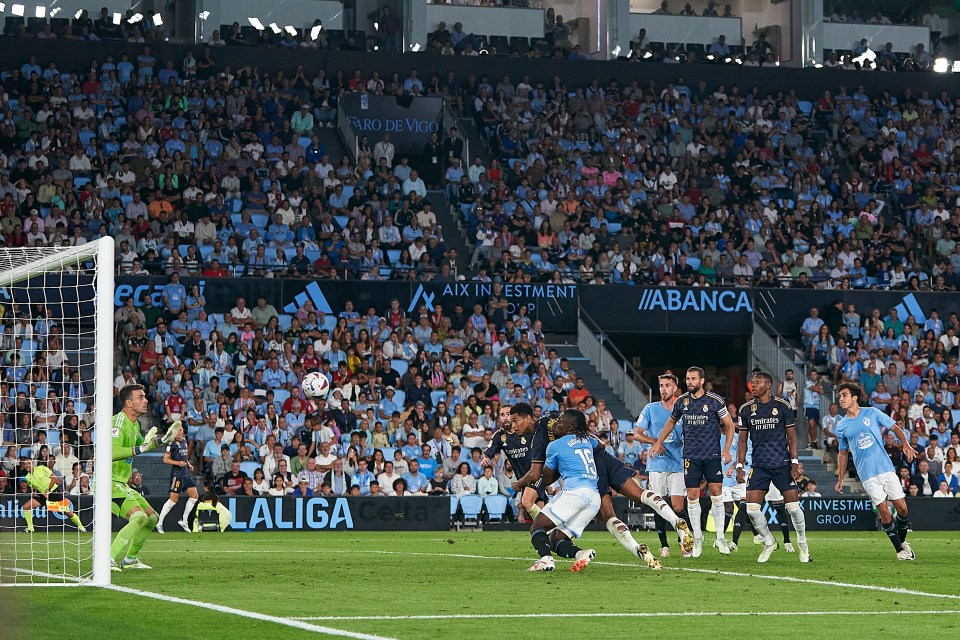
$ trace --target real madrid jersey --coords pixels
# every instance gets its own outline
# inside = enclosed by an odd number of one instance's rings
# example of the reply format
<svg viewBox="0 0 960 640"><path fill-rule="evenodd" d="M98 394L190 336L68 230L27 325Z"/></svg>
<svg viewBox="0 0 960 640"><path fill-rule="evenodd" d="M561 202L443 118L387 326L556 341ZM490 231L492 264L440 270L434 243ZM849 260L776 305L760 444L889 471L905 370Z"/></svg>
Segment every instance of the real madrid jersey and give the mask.
<svg viewBox="0 0 960 640"><path fill-rule="evenodd" d="M861 481L889 472L895 472L893 464L883 445L883 430L892 427L895 423L892 417L872 407L862 407L858 415L854 417L844 416L837 425L836 432L840 450L849 450Z"/></svg>
<svg viewBox="0 0 960 640"><path fill-rule="evenodd" d="M785 466L790 460L786 430L795 426L795 414L787 402L779 398L772 398L769 402L763 403L756 399L742 405L738 412L741 433L739 437L747 437L746 431L753 446L753 466L774 469Z"/></svg>
<svg viewBox="0 0 960 640"><path fill-rule="evenodd" d="M680 396L674 405L671 415L676 421L683 420L683 458L699 460L720 458L720 444L721 422L728 414L725 401L721 396L711 392L706 392L697 399L688 392Z"/></svg>

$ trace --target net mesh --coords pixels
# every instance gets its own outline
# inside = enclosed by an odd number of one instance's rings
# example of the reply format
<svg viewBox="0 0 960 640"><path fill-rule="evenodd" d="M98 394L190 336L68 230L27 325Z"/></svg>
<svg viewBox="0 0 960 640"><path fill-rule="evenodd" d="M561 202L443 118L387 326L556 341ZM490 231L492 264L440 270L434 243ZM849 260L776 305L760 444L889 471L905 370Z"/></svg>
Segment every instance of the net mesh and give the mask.
<svg viewBox="0 0 960 640"><path fill-rule="evenodd" d="M93 571L93 535L80 531L70 517L75 514L87 531L92 531L93 517L95 365L100 349L110 358L114 348L98 342L96 327L97 293L97 253L95 245L61 248L0 248L0 415L2 419L3 456L0 463L4 476L0 476L0 584L75 584L91 578ZM32 466L51 468L54 487L48 496L27 481ZM41 479L46 472L33 470L30 477ZM103 465L109 475L110 464Z"/></svg>

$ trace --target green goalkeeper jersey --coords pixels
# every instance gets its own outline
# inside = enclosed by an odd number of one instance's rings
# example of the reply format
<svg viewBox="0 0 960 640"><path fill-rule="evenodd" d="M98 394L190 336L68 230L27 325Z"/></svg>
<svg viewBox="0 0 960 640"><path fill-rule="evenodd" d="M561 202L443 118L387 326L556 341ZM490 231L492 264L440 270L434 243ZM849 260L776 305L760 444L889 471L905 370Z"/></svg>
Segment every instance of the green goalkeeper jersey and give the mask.
<svg viewBox="0 0 960 640"><path fill-rule="evenodd" d="M113 417L112 428L112 443L113 457L115 458L119 455L130 455L132 447L137 446L144 442L139 423L130 419L122 410ZM126 484L132 474L133 462L133 457L128 457L120 460L114 460L112 468L112 481Z"/></svg>
<svg viewBox="0 0 960 640"><path fill-rule="evenodd" d="M25 479L29 485L37 491L41 493L54 490L50 486L51 479L53 476L53 470L48 466L38 464L32 471L26 474Z"/></svg>

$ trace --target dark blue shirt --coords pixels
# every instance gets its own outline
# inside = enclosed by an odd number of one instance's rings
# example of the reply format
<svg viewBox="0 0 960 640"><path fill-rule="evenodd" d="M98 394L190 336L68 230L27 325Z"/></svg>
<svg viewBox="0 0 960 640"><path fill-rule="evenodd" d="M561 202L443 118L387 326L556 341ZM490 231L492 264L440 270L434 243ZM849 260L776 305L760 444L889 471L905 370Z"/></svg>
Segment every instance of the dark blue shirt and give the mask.
<svg viewBox="0 0 960 640"><path fill-rule="evenodd" d="M674 405L671 416L676 422L683 418L683 458L701 460L720 457L720 436L722 429L722 419L728 416L725 400L717 394L707 391L700 398L695 398L688 392L680 396Z"/></svg>
<svg viewBox="0 0 960 640"><path fill-rule="evenodd" d="M517 477L522 477L529 471L533 439L532 435L520 435L501 428L494 433L491 445L484 453L486 457L492 459L501 450L510 462Z"/></svg>
<svg viewBox="0 0 960 640"><path fill-rule="evenodd" d="M188 461L188 444L186 440L175 440L167 446L166 451L170 456L171 459L177 462L184 462ZM171 478L189 475L189 471L187 466L171 466Z"/></svg>
<svg viewBox="0 0 960 640"><path fill-rule="evenodd" d="M795 427L795 414L787 402L779 398L772 398L768 403L762 403L758 400L753 400L742 405L738 412L740 424L739 429L743 438L743 432L748 432L752 447L752 466L775 469L782 467L790 463L787 435L787 429Z"/></svg>
<svg viewBox="0 0 960 640"><path fill-rule="evenodd" d="M559 417L559 414L550 414L540 418L536 423L533 437L533 441L531 453L531 463L544 463L546 459L546 451L547 445L555 439L554 432L554 426Z"/></svg>

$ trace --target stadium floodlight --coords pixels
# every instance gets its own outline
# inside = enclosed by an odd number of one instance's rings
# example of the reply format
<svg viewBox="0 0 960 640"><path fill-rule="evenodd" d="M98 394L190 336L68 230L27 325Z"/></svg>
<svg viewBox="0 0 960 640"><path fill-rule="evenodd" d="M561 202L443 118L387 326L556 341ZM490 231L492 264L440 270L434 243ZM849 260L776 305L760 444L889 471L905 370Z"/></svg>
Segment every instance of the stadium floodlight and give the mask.
<svg viewBox="0 0 960 640"><path fill-rule="evenodd" d="M648 59L653 57L653 53L650 51L646 51L643 56L643 59Z"/></svg>
<svg viewBox="0 0 960 640"><path fill-rule="evenodd" d="M415 52L419 52L421 48L421 44L418 42L419 43L414 43L410 45L410 47L411 51Z"/></svg>
<svg viewBox="0 0 960 640"><path fill-rule="evenodd" d="M28 300L57 308L68 321L58 326L64 343L79 349L77 370L83 387L92 391L94 456L98 460L110 460L112 455L112 389L114 334L113 317L115 248L113 238L107 237L76 247L7 247L0 249L0 284L13 300ZM20 509L9 516L16 526L4 525L4 561L0 566L0 585L109 585L111 576L111 464L97 464L89 478L93 496L70 495L39 506L31 515L30 528L36 526L37 534L26 533L22 525L26 519ZM92 534L81 533L66 515L72 512ZM30 437L27 433L19 432L17 437Z"/></svg>
<svg viewBox="0 0 960 640"><path fill-rule="evenodd" d="M960 73L960 60L955 60L952 64L952 72L955 73Z"/></svg>
<svg viewBox="0 0 960 640"><path fill-rule="evenodd" d="M152 21L155 27L156 26L162 26L163 24L163 20L161 14L157 13L154 13L152 17Z"/></svg>
<svg viewBox="0 0 960 640"><path fill-rule="evenodd" d="M315 25L310 32L310 36L312 40L316 40L323 29L322 25Z"/></svg>
<svg viewBox="0 0 960 640"><path fill-rule="evenodd" d="M112 16L112 21L115 26L119 26L121 24L122 20L122 14L118 12L114 12Z"/></svg>
<svg viewBox="0 0 960 640"><path fill-rule="evenodd" d="M269 26L271 30L272 30L274 34L278 34L282 31L279 26L275 23L271 23Z"/></svg>
<svg viewBox="0 0 960 640"><path fill-rule="evenodd" d="M713 61L715 58L714 54L711 53L706 56L707 60Z"/></svg>
<svg viewBox="0 0 960 640"><path fill-rule="evenodd" d="M876 53L868 47L857 57L852 58L852 62L860 65L861 68L871 69L875 67Z"/></svg>
<svg viewBox="0 0 960 640"><path fill-rule="evenodd" d="M253 17L248 17L247 19L250 25L254 27L257 31L264 31L264 26L261 21L257 18Z"/></svg>
<svg viewBox="0 0 960 640"><path fill-rule="evenodd" d="M615 48L611 51L611 55L615 57L619 56L619 55L621 51L621 47L619 44L615 46Z"/></svg>
<svg viewBox="0 0 960 640"><path fill-rule="evenodd" d="M284 27L284 31L285 31L290 35L294 37L298 35L296 29L292 26L288 25Z"/></svg>
<svg viewBox="0 0 960 640"><path fill-rule="evenodd" d="M375 31L379 31L379 23L377 22L373 22L373 24Z"/></svg>
<svg viewBox="0 0 960 640"><path fill-rule="evenodd" d="M946 73L949 69L950 62L945 58L940 58L935 59L933 67L933 71L939 73Z"/></svg>
<svg viewBox="0 0 960 640"><path fill-rule="evenodd" d="M208 19L210 15L210 11L206 10L204 10L198 14L199 19L204 20Z"/></svg>
<svg viewBox="0 0 960 640"><path fill-rule="evenodd" d="M37 5L35 9L35 16L41 19L46 17L46 10L47 12L46 6L42 5Z"/></svg>
<svg viewBox="0 0 960 640"><path fill-rule="evenodd" d="M6 9L6 7L5 3L1 2L0 3L0 13L4 12Z"/></svg>
<svg viewBox="0 0 960 640"><path fill-rule="evenodd" d="M82 9L75 11L74 18L76 19L80 19L81 15L83 14L83 10Z"/></svg>
<svg viewBox="0 0 960 640"><path fill-rule="evenodd" d="M143 18L143 14L139 13L136 13L128 19L128 23L131 24L136 24L140 22Z"/></svg>
<svg viewBox="0 0 960 640"><path fill-rule="evenodd" d="M54 7L50 12L50 18L54 17L62 11L62 7ZM4 9L3 3L0 3L0 11L1 13Z"/></svg>
<svg viewBox="0 0 960 640"><path fill-rule="evenodd" d="M14 4L11 8L11 13L15 16L23 17L25 12L25 7L21 4Z"/></svg>

